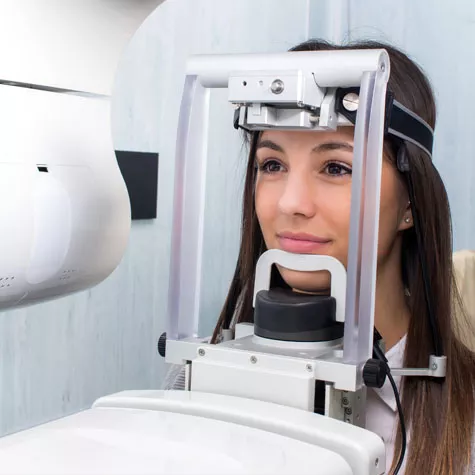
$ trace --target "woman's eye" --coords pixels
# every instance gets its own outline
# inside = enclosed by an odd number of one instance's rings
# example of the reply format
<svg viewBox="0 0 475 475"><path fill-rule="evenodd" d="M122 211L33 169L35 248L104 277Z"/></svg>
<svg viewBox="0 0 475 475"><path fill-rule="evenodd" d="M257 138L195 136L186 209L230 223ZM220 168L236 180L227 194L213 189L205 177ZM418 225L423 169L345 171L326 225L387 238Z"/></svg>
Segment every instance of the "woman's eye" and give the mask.
<svg viewBox="0 0 475 475"><path fill-rule="evenodd" d="M282 165L277 161L275 160L268 160L263 163L259 165L259 170L265 173L276 173L282 171L283 169Z"/></svg>
<svg viewBox="0 0 475 475"><path fill-rule="evenodd" d="M325 167L325 171L328 175L335 176L351 175L352 171L350 167L344 165L336 162L329 162Z"/></svg>

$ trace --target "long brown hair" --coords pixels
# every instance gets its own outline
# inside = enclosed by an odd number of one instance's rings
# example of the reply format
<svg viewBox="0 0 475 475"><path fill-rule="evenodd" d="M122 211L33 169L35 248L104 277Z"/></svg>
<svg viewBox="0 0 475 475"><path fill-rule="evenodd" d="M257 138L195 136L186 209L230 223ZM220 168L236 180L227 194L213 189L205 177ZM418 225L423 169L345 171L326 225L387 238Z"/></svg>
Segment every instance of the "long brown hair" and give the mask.
<svg viewBox="0 0 475 475"><path fill-rule="evenodd" d="M416 377L404 378L402 389L402 402L406 425L410 430L410 447L407 453L406 475L434 474L443 475L457 475L467 472L471 459L472 438L475 413L475 356L459 341L455 306L460 302L455 283L452 262L452 236L450 212L447 194L440 176L429 157L409 145L408 149L415 194L415 206L420 217L421 235L431 289L434 314L447 360L447 375L443 381ZM237 314L237 322L253 321L252 297L255 268L258 258L265 248L254 205L255 153L259 135L255 133L248 138L250 146L243 200L242 229L239 257L231 285L211 341L216 341L222 329L229 328L233 315ZM321 40L310 40L291 49L295 51L311 51L345 49L364 49L385 48L390 57L391 73L388 86L397 100L421 117L434 128L436 117L436 109L431 86L420 68L401 51L389 45L377 42L358 42L340 47ZM403 234L401 270L409 295L408 301L411 317L407 335L404 364L408 367L428 367L428 357L434 350L421 270L418 245L414 227ZM401 434L398 428L393 469L401 446ZM285 284L277 272L274 277L280 286ZM394 150L394 145L387 140L384 147ZM394 163L394 152L390 158Z"/></svg>

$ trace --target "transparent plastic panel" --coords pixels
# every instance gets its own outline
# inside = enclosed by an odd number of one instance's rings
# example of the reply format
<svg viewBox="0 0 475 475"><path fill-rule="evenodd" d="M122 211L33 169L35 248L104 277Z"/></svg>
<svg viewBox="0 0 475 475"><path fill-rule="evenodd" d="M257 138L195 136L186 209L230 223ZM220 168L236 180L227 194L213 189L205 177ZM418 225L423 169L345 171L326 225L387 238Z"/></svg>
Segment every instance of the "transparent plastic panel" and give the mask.
<svg viewBox="0 0 475 475"><path fill-rule="evenodd" d="M241 221L242 199L248 155L248 148L245 142L243 132L233 128L234 108L228 101L228 89L213 89L210 96L210 116L208 142L207 184L205 207L204 233L202 249L203 257L201 272L201 281L198 334L205 337L212 334L228 292L236 266L241 233Z"/></svg>
<svg viewBox="0 0 475 475"><path fill-rule="evenodd" d="M211 334L217 321L231 281L237 258L240 235L242 189L245 177L246 153L242 133L233 128L233 108L227 98L227 89L204 89L194 76L188 76L185 82L185 90L181 107L177 137L177 158L175 176L175 197L172 239L167 335L171 338L205 337Z"/></svg>
<svg viewBox="0 0 475 475"><path fill-rule="evenodd" d="M367 143L370 112L374 86L374 75L370 73L365 73L360 87L359 104L354 135L354 149L352 173L352 194L349 245L348 251L346 309L344 336L344 360L348 363L355 363L359 362L358 345L360 333L363 329L359 324L361 275L363 236L365 172L367 164Z"/></svg>
<svg viewBox="0 0 475 475"><path fill-rule="evenodd" d="M209 90L202 87L195 76L187 76L185 80L184 92L180 111L177 135L177 145L175 171L174 209L172 233L167 336L174 339L197 335L199 319L199 302L201 282L202 246L206 182L207 138L209 107Z"/></svg>
<svg viewBox="0 0 475 475"><path fill-rule="evenodd" d="M352 183L352 196L347 275L347 303L344 334L344 363L362 364L371 358L373 338L379 220L380 189L381 183L382 151L384 131L385 103L386 86L387 82L386 65L376 73L364 73L360 89L359 105L355 129Z"/></svg>
<svg viewBox="0 0 475 475"><path fill-rule="evenodd" d="M359 313L359 330L357 362L362 364L372 357L374 318L376 286L380 204L381 180L383 150L385 110L387 83L387 76L384 69L376 72L375 76L372 102L371 107L366 159L363 228L363 240L361 252L361 271Z"/></svg>

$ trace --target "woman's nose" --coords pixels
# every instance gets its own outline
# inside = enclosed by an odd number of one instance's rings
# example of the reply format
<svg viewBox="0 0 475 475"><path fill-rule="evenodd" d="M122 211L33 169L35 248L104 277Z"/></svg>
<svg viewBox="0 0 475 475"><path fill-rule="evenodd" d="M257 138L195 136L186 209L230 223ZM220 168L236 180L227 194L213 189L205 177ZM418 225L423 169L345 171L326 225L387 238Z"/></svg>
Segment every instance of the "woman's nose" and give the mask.
<svg viewBox="0 0 475 475"><path fill-rule="evenodd" d="M308 217L312 217L316 211L316 200L315 191L312 182L311 177L308 176L309 173L301 172L299 173L289 173L281 196L279 200L279 209L282 213L295 216L298 215Z"/></svg>

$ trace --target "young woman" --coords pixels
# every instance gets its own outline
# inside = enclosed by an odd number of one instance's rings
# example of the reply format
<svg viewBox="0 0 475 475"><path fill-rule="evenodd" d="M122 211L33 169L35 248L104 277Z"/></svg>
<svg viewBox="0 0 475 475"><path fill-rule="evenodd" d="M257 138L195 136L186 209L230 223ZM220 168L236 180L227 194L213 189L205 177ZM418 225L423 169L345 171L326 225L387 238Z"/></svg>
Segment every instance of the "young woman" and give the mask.
<svg viewBox="0 0 475 475"><path fill-rule="evenodd" d="M422 242L432 294L433 310L447 361L447 376L442 380L412 377L399 381L409 442L404 465L405 475L436 474L445 475L471 473L473 427L475 415L475 356L460 342L455 314L461 310L453 275L450 209L444 185L430 158L418 149L407 144L416 202L410 203L405 181L395 165L398 143L385 138L382 176L375 317L375 326L384 339L390 366L427 367L429 355L434 351L412 213L415 206L420 216ZM258 258L265 250L277 248L292 252L332 255L346 265L348 249L353 135L353 127L343 127L334 132L295 132L271 130L249 135L250 150L244 194L241 242L237 265L227 298L211 340L216 342L223 329L231 328L238 322L253 321L252 301L254 274ZM295 51L384 48L390 55L391 73L388 86L395 98L434 128L436 112L432 89L421 69L402 52L388 45L374 42L355 43L341 47L322 41L311 40L296 47ZM394 470L401 448L401 437L394 397L390 387L368 391L367 428L382 436L387 446L388 467ZM326 293L330 287L327 273L300 273L280 268L273 279L273 285L305 292Z"/></svg>

